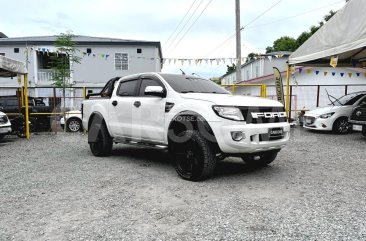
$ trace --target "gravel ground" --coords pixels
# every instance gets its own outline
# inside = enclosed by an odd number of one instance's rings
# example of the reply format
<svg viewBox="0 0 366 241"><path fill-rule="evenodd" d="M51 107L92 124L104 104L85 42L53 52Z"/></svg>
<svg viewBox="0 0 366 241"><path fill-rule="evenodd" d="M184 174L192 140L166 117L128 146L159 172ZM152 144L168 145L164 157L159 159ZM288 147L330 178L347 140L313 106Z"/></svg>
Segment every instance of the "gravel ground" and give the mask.
<svg viewBox="0 0 366 241"><path fill-rule="evenodd" d="M191 182L180 179L169 162L166 151L115 144L113 156L106 158L99 158L92 156L85 136L80 134L34 135L31 141L9 137L0 145L0 240L206 240L366 240L366 175L365 149L366 140L359 132L343 136L310 132L295 128L290 144L280 152L275 162L269 166L258 170L249 170L239 159L229 158L220 163L216 175L211 179L201 182Z"/></svg>

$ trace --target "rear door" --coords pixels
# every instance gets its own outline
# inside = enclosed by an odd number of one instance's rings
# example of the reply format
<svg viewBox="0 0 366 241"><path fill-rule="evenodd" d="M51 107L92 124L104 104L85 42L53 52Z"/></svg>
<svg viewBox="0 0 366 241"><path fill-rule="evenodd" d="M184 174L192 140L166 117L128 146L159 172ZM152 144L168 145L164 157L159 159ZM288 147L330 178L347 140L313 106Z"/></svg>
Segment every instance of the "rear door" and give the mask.
<svg viewBox="0 0 366 241"><path fill-rule="evenodd" d="M162 82L157 78L153 76L142 76L138 93L138 95L135 99L132 108L133 120L135 121L132 123L133 133L133 137L137 139L150 141L157 142L163 142L165 133L164 131L165 121L165 112L166 98L154 96L145 95L145 88L148 86L159 86L163 87L166 92L166 89Z"/></svg>
<svg viewBox="0 0 366 241"><path fill-rule="evenodd" d="M125 137L132 137L132 112L133 102L136 96L137 89L138 89L139 80L137 77L136 79L132 79L121 81L118 86L116 91L116 95L114 95L110 98L108 110L109 110L109 118L108 116L110 131L114 136Z"/></svg>

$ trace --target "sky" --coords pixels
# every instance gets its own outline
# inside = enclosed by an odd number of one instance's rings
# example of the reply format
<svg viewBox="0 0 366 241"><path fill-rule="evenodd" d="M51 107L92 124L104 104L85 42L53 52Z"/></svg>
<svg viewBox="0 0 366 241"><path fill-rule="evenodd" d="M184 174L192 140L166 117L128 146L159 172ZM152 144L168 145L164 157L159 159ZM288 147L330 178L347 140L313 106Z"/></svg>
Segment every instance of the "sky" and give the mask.
<svg viewBox="0 0 366 241"><path fill-rule="evenodd" d="M9 37L39 36L54 35L70 31L77 35L118 38L135 40L160 41L162 45L163 58L180 59L212 59L235 58L236 54L235 29L235 0L118 0L14 0L10 1L0 0L1 7L0 30ZM245 28L241 31L241 45L243 58L250 52L265 53L266 46L272 46L274 40L282 36L296 37L313 25L317 25L330 10L338 10L345 5L345 0L240 0L240 25ZM172 62L165 61L162 72L179 73L181 68L187 74L194 74L207 78L223 76L231 62L202 62L196 65L195 60L189 64L187 60L182 66L181 61Z"/></svg>

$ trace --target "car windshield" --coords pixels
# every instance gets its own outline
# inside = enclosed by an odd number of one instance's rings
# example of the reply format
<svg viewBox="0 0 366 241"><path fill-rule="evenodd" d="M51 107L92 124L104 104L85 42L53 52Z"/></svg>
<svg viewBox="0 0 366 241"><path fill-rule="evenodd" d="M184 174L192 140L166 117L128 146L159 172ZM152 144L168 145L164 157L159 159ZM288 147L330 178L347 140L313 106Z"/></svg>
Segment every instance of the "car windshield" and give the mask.
<svg viewBox="0 0 366 241"><path fill-rule="evenodd" d="M186 75L166 74L160 74L174 90L179 93L207 93L226 94L230 94L229 92L215 83L213 81L193 76Z"/></svg>
<svg viewBox="0 0 366 241"><path fill-rule="evenodd" d="M343 96L338 99L337 99L332 103L336 106L351 105L352 105L361 98L365 96L366 94L366 93L354 93L350 94Z"/></svg>

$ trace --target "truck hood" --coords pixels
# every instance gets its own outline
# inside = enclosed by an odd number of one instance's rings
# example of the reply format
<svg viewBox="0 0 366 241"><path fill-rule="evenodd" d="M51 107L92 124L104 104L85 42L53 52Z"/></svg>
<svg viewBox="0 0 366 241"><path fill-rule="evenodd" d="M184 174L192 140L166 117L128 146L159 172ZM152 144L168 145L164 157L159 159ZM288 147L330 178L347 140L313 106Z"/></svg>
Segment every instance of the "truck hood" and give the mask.
<svg viewBox="0 0 366 241"><path fill-rule="evenodd" d="M326 114L331 112L335 112L339 109L343 107L344 106L329 106L325 107L321 107L307 112L306 113L305 115L316 116L323 115L321 114Z"/></svg>
<svg viewBox="0 0 366 241"><path fill-rule="evenodd" d="M280 107L284 106L279 102L274 100L264 98L256 97L245 96L226 94L201 93L184 93L186 94L181 94L181 97L185 99L190 99L213 102L212 103L217 105L232 106L253 106L274 107Z"/></svg>

